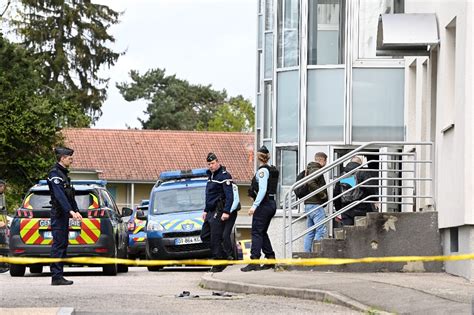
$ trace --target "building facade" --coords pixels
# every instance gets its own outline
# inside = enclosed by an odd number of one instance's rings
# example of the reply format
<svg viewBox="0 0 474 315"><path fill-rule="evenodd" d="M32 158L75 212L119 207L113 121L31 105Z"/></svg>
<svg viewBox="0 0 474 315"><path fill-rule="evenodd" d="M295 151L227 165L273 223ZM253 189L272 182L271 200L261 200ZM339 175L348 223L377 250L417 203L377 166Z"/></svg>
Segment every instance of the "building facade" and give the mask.
<svg viewBox="0 0 474 315"><path fill-rule="evenodd" d="M421 190L433 190L434 200L420 203L418 210L437 210L439 214L439 226L443 239L445 254L474 252L473 146L474 136L473 122L472 73L473 6L472 1L365 0L258 0L256 137L257 146L264 144L271 150L274 164L280 168L280 197L295 182L296 176L319 150L325 152L331 162L360 145L371 141L392 142L433 142L436 154L425 152L434 162L434 187L420 187ZM378 43L381 39L382 32L392 31L407 43L380 56ZM446 271L474 279L474 263L470 261L446 263ZM436 34L436 41L427 43L424 51L409 41L413 33L422 37L424 33ZM389 24L381 25L380 15L394 14L396 28ZM413 208L395 208L385 207L382 211L413 211ZM412 14L426 15L431 23L426 23ZM403 17L414 17L408 23L403 22Z"/></svg>

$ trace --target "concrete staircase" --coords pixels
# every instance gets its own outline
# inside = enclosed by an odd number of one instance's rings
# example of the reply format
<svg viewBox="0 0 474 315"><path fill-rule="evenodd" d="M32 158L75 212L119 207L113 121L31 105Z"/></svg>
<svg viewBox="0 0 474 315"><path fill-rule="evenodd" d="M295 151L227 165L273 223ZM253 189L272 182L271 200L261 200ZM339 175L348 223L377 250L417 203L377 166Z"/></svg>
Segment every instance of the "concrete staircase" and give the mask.
<svg viewBox="0 0 474 315"><path fill-rule="evenodd" d="M332 258L351 258L374 257L442 255L441 239L437 223L437 212L431 211L429 212L405 213L369 213L364 217L356 217L354 226L347 226L334 230L334 237L315 242L313 246L313 253L294 253L293 258L307 258L311 257ZM407 263L381 263L353 264L334 266L292 267L292 269L307 270L354 272L443 272L443 262L409 262Z"/></svg>

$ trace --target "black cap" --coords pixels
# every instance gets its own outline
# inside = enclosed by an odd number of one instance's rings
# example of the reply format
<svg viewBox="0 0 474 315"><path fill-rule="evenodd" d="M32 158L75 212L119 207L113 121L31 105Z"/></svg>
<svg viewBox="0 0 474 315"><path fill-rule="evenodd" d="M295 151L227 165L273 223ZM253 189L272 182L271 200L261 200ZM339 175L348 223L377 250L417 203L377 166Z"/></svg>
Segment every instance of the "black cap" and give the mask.
<svg viewBox="0 0 474 315"><path fill-rule="evenodd" d="M217 156L214 153L210 152L209 154L208 152L207 159L206 158L207 162L211 162L215 160L217 160Z"/></svg>
<svg viewBox="0 0 474 315"><path fill-rule="evenodd" d="M261 145L263 146L259 148L258 151L258 152L266 154L269 154L269 151L265 145Z"/></svg>
<svg viewBox="0 0 474 315"><path fill-rule="evenodd" d="M72 156L74 152L74 150L66 147L58 147L54 149L55 154L58 156Z"/></svg>

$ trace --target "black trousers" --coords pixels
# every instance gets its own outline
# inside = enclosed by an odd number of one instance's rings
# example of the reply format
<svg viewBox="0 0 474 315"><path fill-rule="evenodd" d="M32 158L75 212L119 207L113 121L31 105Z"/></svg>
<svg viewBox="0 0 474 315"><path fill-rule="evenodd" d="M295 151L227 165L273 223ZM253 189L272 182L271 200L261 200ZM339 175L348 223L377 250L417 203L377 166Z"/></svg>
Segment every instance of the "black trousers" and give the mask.
<svg viewBox="0 0 474 315"><path fill-rule="evenodd" d="M226 259L230 256L232 256L232 246L231 233L238 213L235 211L231 213L229 219L225 221L221 221L222 212L210 211L207 215L202 227L201 234L200 236L202 241L210 247L213 259Z"/></svg>
<svg viewBox="0 0 474 315"><path fill-rule="evenodd" d="M63 226L65 227L60 228L56 228L52 230L53 240L51 250L51 258L66 258L67 254L68 240L69 236L68 225ZM63 277L63 263L52 263L50 267L51 273L53 279L59 279Z"/></svg>
<svg viewBox="0 0 474 315"><path fill-rule="evenodd" d="M251 249L251 259L259 259L262 251L264 253L266 258L275 258L275 254L274 252L267 232L271 221L276 212L276 201L269 199L264 199L258 207L253 215L252 224L251 234L252 238Z"/></svg>

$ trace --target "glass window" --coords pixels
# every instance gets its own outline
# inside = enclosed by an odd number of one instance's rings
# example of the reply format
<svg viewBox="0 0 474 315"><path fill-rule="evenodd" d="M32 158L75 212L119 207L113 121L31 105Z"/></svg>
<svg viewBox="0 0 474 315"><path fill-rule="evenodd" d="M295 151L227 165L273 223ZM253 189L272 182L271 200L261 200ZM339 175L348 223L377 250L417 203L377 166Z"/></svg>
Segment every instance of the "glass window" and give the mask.
<svg viewBox="0 0 474 315"><path fill-rule="evenodd" d="M279 148L279 157L280 161L279 161L278 165L280 165L281 186L291 186L296 181L296 177L298 173L298 157L297 148L293 147L287 148Z"/></svg>
<svg viewBox="0 0 474 315"><path fill-rule="evenodd" d="M343 141L344 133L344 69L317 69L313 70L308 70L308 95L307 118L307 141Z"/></svg>
<svg viewBox="0 0 474 315"><path fill-rule="evenodd" d="M394 68L353 68L353 94L352 117L352 133L353 141L404 141L404 69Z"/></svg>
<svg viewBox="0 0 474 315"><path fill-rule="evenodd" d="M404 13L404 0L372 0L370 1L359 1L359 38L358 57L362 59L365 58L376 58L376 50L377 32L379 15L382 14ZM382 57L386 59L390 57Z"/></svg>
<svg viewBox="0 0 474 315"><path fill-rule="evenodd" d="M265 31L272 31L273 29L273 0L265 0Z"/></svg>
<svg viewBox="0 0 474 315"><path fill-rule="evenodd" d="M278 68L290 67L299 65L299 0L279 0L278 5Z"/></svg>
<svg viewBox="0 0 474 315"><path fill-rule="evenodd" d="M161 214L181 212L198 211L198 210L203 211L205 207L205 199L206 193L204 185L203 187L194 187L175 189L171 189L160 191L155 193L153 203L154 206L153 211L154 214Z"/></svg>
<svg viewBox="0 0 474 315"><path fill-rule="evenodd" d="M266 79L270 79L272 78L273 70L273 34L271 33L266 33L265 36L265 45L264 66L264 78Z"/></svg>
<svg viewBox="0 0 474 315"><path fill-rule="evenodd" d="M258 18L258 49L260 49L262 48L262 44L263 28L263 15L259 15Z"/></svg>
<svg viewBox="0 0 474 315"><path fill-rule="evenodd" d="M256 122L257 128L261 128L262 124L262 114L261 110L262 106L262 98L261 94L258 94L256 100L256 114L255 112L256 118Z"/></svg>
<svg viewBox="0 0 474 315"><path fill-rule="evenodd" d="M257 64L257 83L256 81L257 87L257 93L260 93L261 91L261 77L263 62L263 55L261 50L258 51Z"/></svg>
<svg viewBox="0 0 474 315"><path fill-rule="evenodd" d="M276 139L278 143L298 142L298 137L299 99L298 97L299 93L299 71L285 71L277 74L278 81L277 82L277 114Z"/></svg>
<svg viewBox="0 0 474 315"><path fill-rule="evenodd" d="M272 103L272 98L273 94L272 89L272 84L271 82L267 82L265 83L264 94L264 138L271 138L272 136L272 110L273 112Z"/></svg>
<svg viewBox="0 0 474 315"><path fill-rule="evenodd" d="M343 64L344 62L344 26L345 0L309 0L308 40L308 65Z"/></svg>

